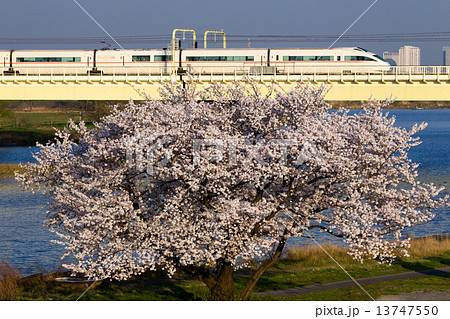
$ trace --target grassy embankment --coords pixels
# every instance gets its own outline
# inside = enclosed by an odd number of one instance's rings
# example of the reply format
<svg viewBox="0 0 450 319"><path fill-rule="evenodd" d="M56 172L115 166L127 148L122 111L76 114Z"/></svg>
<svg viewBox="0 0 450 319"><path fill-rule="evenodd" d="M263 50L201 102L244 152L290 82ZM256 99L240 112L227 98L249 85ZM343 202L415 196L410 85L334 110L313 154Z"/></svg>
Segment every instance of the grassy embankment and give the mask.
<svg viewBox="0 0 450 319"><path fill-rule="evenodd" d="M83 296L82 300L207 300L208 292L204 284L183 274L178 274L172 279L168 279L162 273L153 272L126 282L106 281L96 288L90 290ZM310 285L319 283L323 284L350 279L319 247L306 247L289 249L287 256L266 272L257 285L255 291L268 291ZM342 248L329 245L324 248L355 278L361 278L450 266L450 237L441 238L435 238L415 239L410 250L411 257L399 259L390 266L386 265L381 265L371 259L362 264L351 259ZM51 280L55 275L49 275L26 281L20 280L16 286L10 284L15 290L14 298L18 300L76 300L86 289L64 288L56 286ZM448 291L450 284L450 278L441 276L428 276L424 277L400 280L364 285L365 289L375 298L382 295L419 291L425 292ZM251 300L368 300L368 296L359 287L351 287L281 298L252 296ZM244 270L235 277L235 283L236 293L241 290L248 276L248 270Z"/></svg>
<svg viewBox="0 0 450 319"><path fill-rule="evenodd" d="M54 127L60 129L65 126L70 118L79 123L81 116L88 124L99 119L109 111L105 105L110 104L105 101L94 104L85 101L78 103L81 110L71 109L56 109L51 107L52 103L48 103L47 107L35 108L35 111L16 110L13 108L6 108L0 104L0 146L34 146L36 142L45 143L54 137ZM450 101L434 102L436 101L396 101L388 108L397 109L429 109L450 108ZM327 101L335 108L343 107L353 109L360 109L362 104L358 101ZM89 103L89 111L84 110Z"/></svg>
<svg viewBox="0 0 450 319"><path fill-rule="evenodd" d="M75 111L69 112L13 112L9 117L0 117L0 147L5 146L34 146L38 142L44 144L48 141L53 139L55 131L54 127L60 129L66 127L69 119L73 119L76 123L80 121L80 113ZM87 115L85 119L89 125L93 120L92 116Z"/></svg>
<svg viewBox="0 0 450 319"><path fill-rule="evenodd" d="M412 110L421 109L446 109L450 108L450 101L395 101L390 105L389 104L388 109L414 109ZM330 104L335 108L339 108L341 107L349 109L361 109L361 101L326 101Z"/></svg>
<svg viewBox="0 0 450 319"><path fill-rule="evenodd" d="M25 171L17 164L0 164L0 178L11 178L15 176L15 171L22 173Z"/></svg>

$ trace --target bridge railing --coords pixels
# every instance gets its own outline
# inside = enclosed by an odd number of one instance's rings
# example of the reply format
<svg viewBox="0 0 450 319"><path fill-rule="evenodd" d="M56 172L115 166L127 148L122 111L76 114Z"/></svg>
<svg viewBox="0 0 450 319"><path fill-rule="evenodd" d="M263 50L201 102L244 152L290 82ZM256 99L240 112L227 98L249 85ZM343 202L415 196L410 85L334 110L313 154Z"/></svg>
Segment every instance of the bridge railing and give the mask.
<svg viewBox="0 0 450 319"><path fill-rule="evenodd" d="M145 67L137 66L115 67L102 67L95 71L90 67L44 68L40 67L17 68L15 72L11 73L6 67L0 69L0 75L3 81L14 79L31 79L52 78L56 77L64 79L70 77L72 80L103 77L114 80L117 77L133 77L139 79L157 81L188 73L204 79L221 76L232 77L236 79L243 76L273 76L278 78L293 76L311 75L339 77L340 76L363 76L370 77L370 75L390 76L405 75L419 75L424 76L429 75L444 76L446 80L450 75L450 66L394 66L384 71L369 69L358 69L349 71L342 67L306 67L290 66L279 64L276 66L267 66L260 63L246 64L224 67L215 67L186 65L181 71L177 69L173 70L171 66L159 67Z"/></svg>
<svg viewBox="0 0 450 319"><path fill-rule="evenodd" d="M420 75L425 74L429 75L446 74L450 74L450 66L394 66L385 74L407 74Z"/></svg>

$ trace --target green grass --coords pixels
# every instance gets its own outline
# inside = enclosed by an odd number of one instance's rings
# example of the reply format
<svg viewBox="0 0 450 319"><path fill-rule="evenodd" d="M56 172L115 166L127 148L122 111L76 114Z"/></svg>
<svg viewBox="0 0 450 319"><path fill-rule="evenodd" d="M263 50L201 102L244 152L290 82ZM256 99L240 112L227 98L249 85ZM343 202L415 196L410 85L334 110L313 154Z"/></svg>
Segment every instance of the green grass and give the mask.
<svg viewBox="0 0 450 319"><path fill-rule="evenodd" d="M254 292L259 291L276 290L311 285L319 283L323 284L340 281L351 280L340 268L336 263L332 262L328 256L318 247L306 247L308 248L296 249L288 252L288 256L266 272L256 286ZM342 267L355 279L379 276L398 273L428 269L446 267L450 265L450 238L442 239L430 237L425 239L417 239L412 242L412 246L410 250L411 257L399 258L391 265L381 264L374 260L367 260L363 264L350 258L343 249L336 246L325 246L325 248ZM242 278L238 280L244 282L246 278Z"/></svg>
<svg viewBox="0 0 450 319"><path fill-rule="evenodd" d="M17 128L10 128L6 129L4 128L0 130L0 147L9 146L35 146L37 142L44 144L49 140L53 140L55 131L52 127L21 127Z"/></svg>
<svg viewBox="0 0 450 319"><path fill-rule="evenodd" d="M96 288L90 290L83 296L82 300L207 300L209 295L208 290L202 282L192 279L181 273L177 274L173 279L169 279L160 273L150 273L133 281L124 282L106 281ZM324 284L339 281L351 280L344 272L319 249L312 247L294 249L283 259L265 273L255 288L254 292L275 290L310 285L318 283ZM390 266L378 263L372 259L362 264L353 260L347 256L344 250L335 246L326 246L327 251L356 279L377 276L434 268L446 267L450 265L450 238L441 239L431 238L414 240L411 251L411 257L399 259ZM397 280L366 285L364 287L374 298L383 295L417 291L447 291L450 286L450 278L439 276L427 276L417 278ZM83 293L84 289L73 289L56 287L51 281L42 282L29 286L25 286L18 292L18 300L75 300ZM345 288L280 298L252 296L250 300L369 300L368 296L358 287ZM235 275L235 291L236 295L242 290L248 277L248 269Z"/></svg>
<svg viewBox="0 0 450 319"><path fill-rule="evenodd" d="M17 164L0 164L0 178L10 178L15 176L14 172L17 171L22 173L25 171Z"/></svg>
<svg viewBox="0 0 450 319"><path fill-rule="evenodd" d="M429 276L423 277L382 282L362 286L367 292L371 296L375 299L383 295L397 295L401 293L422 292L448 292L449 289L450 279L436 276ZM291 300L304 301L366 301L372 299L360 288L355 286L338 289L334 289L311 293L277 298L268 296L262 297L253 296L251 300L270 300L287 301Z"/></svg>
<svg viewBox="0 0 450 319"><path fill-rule="evenodd" d="M69 119L73 119L77 124L80 120L80 112L76 112L72 111L73 112L15 112L14 115L17 119L17 121L12 117L0 117L0 124L2 128L16 127L16 123L18 127L41 126L65 125L68 123ZM84 120L90 122L88 121L92 121L92 116L88 114Z"/></svg>
<svg viewBox="0 0 450 319"><path fill-rule="evenodd" d="M203 283L196 280L186 279L177 275L173 280L163 276L154 279L154 274L149 277L124 282L108 281L103 282L100 286L90 290L83 296L82 300L99 301L128 301L155 300L160 301L173 300L208 300L209 292ZM59 287L49 280L43 280L32 285L25 286L18 291L18 300L61 300L65 301L76 300L85 290L85 288L65 288Z"/></svg>
<svg viewBox="0 0 450 319"><path fill-rule="evenodd" d="M32 113L26 112L20 113L16 112L15 114L17 120L11 117L0 117L0 147L7 146L34 146L38 142L44 145L48 140L53 140L55 132L54 128L61 129L67 126L68 122L71 118L77 123L79 122L80 118L79 112L40 112ZM92 124L93 118L91 114L87 114L84 120L86 121L88 128L93 128Z"/></svg>

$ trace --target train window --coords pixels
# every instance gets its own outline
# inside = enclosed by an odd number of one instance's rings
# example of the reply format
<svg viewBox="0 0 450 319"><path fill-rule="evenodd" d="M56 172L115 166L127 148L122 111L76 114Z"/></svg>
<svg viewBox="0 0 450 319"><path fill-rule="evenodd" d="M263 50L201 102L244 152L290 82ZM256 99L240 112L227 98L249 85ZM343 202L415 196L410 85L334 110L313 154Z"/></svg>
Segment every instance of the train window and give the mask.
<svg viewBox="0 0 450 319"><path fill-rule="evenodd" d="M242 57L235 57L235 60L233 61L254 61L254 56L246 56ZM243 58L238 60L236 58Z"/></svg>
<svg viewBox="0 0 450 319"><path fill-rule="evenodd" d="M149 62L150 60L150 56L148 55L133 55L132 58L132 62Z"/></svg>
<svg viewBox="0 0 450 319"><path fill-rule="evenodd" d="M61 62L81 62L81 58L79 57L63 57Z"/></svg>
<svg viewBox="0 0 450 319"><path fill-rule="evenodd" d="M345 61L377 61L369 57L363 56L345 56Z"/></svg>
<svg viewBox="0 0 450 319"><path fill-rule="evenodd" d="M81 58L79 57L17 57L15 62L31 62L35 63L54 62L65 62L63 63L72 62L81 62Z"/></svg>
<svg viewBox="0 0 450 319"><path fill-rule="evenodd" d="M332 56L284 56L283 59L283 61L334 61L334 57Z"/></svg>
<svg viewBox="0 0 450 319"><path fill-rule="evenodd" d="M172 56L170 55L155 55L154 57L154 61L157 62L172 61Z"/></svg>
<svg viewBox="0 0 450 319"><path fill-rule="evenodd" d="M186 56L186 61L236 61L254 61L254 56Z"/></svg>
<svg viewBox="0 0 450 319"><path fill-rule="evenodd" d="M283 56L283 61L303 61L303 56Z"/></svg>
<svg viewBox="0 0 450 319"><path fill-rule="evenodd" d="M316 60L321 61L334 61L334 56L318 56L317 55Z"/></svg>
<svg viewBox="0 0 450 319"><path fill-rule="evenodd" d="M374 56L384 62L386 62L382 57L376 54Z"/></svg>

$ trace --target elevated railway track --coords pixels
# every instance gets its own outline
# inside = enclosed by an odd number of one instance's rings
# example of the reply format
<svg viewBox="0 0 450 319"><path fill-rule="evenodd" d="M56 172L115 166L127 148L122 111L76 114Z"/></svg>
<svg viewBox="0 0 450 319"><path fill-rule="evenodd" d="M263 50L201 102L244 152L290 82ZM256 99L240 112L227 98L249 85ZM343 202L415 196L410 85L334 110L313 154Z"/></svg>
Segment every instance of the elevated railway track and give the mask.
<svg viewBox="0 0 450 319"><path fill-rule="evenodd" d="M168 68L129 70L122 68L118 70L113 68L107 69L100 73L83 72L73 68L64 69L54 73L51 69L40 70L35 68L24 70L19 74L0 74L0 100L127 100L131 99L142 100L147 97L158 98L162 84L174 81L181 85L194 81L199 89L214 82L220 82L226 84L246 78L251 78L263 87L272 82L276 82L285 90L289 90L298 82L308 82L313 85L326 85L330 87L325 100L342 101L355 101L366 100L370 98L381 99L392 97L399 101L450 101L450 66L399 66L393 67L388 71L369 73L334 72L332 68L318 72L312 72L300 69L278 68L251 68L239 70L223 68L212 73L199 70L172 70Z"/></svg>

